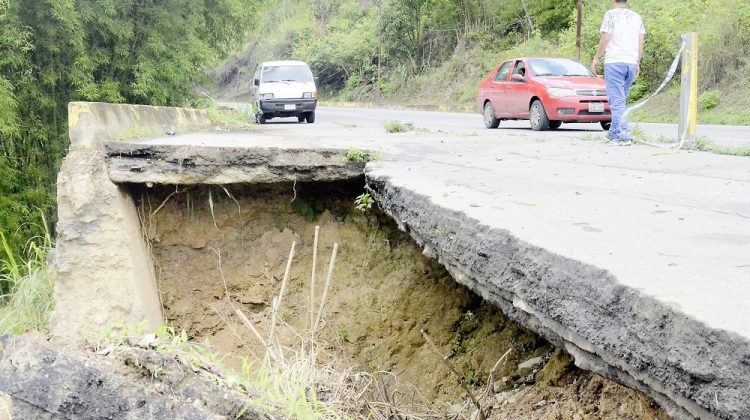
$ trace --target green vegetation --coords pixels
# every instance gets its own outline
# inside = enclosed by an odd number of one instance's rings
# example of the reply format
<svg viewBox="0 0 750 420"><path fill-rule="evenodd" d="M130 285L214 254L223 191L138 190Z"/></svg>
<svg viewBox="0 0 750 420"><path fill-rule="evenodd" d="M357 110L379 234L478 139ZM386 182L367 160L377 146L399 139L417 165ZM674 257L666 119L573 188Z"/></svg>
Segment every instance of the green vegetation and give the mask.
<svg viewBox="0 0 750 420"><path fill-rule="evenodd" d="M360 150L355 148L350 148L347 152L345 156L345 161L356 164L361 164L365 163L365 157L366 157L364 152Z"/></svg>
<svg viewBox="0 0 750 420"><path fill-rule="evenodd" d="M703 137L698 137L696 140L696 149L703 151L707 151L718 154L730 155L739 156L750 156L750 147L737 147L725 146L717 145L707 138Z"/></svg>
<svg viewBox="0 0 750 420"><path fill-rule="evenodd" d="M358 210L362 212L366 212L370 210L375 202L369 193L364 193L355 198L355 206Z"/></svg>
<svg viewBox="0 0 750 420"><path fill-rule="evenodd" d="M52 248L51 238L43 218L41 228L44 234L29 241L24 255L19 254L11 247L2 231L0 231L0 275L0 334L22 334L29 331L47 331L50 315L53 308L53 285L51 276L47 269L46 259L48 250Z"/></svg>
<svg viewBox="0 0 750 420"><path fill-rule="evenodd" d="M317 217L317 216L325 211L325 205L322 201L318 199L314 199L309 201L304 199L297 198L292 205L293 209L304 216L310 221L314 221Z"/></svg>
<svg viewBox="0 0 750 420"><path fill-rule="evenodd" d="M721 92L717 90L711 90L700 95L698 99L698 103L700 107L704 110L710 110L716 108L720 101L721 96Z"/></svg>
<svg viewBox="0 0 750 420"><path fill-rule="evenodd" d="M242 68L253 68L256 62L273 58L292 58L307 60L320 80L321 90L327 98L336 101L383 101L391 103L438 106L461 110L473 110L477 83L506 58L528 55L550 55L575 57L575 3L546 0L461 0L381 0L370 2L350 0L323 0L302 9L292 0L272 0L261 13L263 23L251 34L246 50L224 64L218 73L223 83L219 90L234 91L249 84L250 75L243 76ZM630 7L642 14L648 31L641 75L632 89L631 100L638 100L654 90L661 82L678 49L678 35L692 31L699 33L701 91L710 93L702 98L701 123L750 123L750 99L745 95L750 64L743 58L750 55L750 3L731 0L688 0L680 2L666 2L659 0L630 0ZM589 64L598 43L601 19L612 2L584 2L582 62ZM640 120L674 121L678 102L673 92L666 92L633 116Z"/></svg>
<svg viewBox="0 0 750 420"><path fill-rule="evenodd" d="M207 80L206 72L237 47L254 20L256 2L252 0L165 0L156 2L97 0L0 0L0 227L12 252L19 254L29 238L45 234L41 228L29 222L40 208L54 226L55 182L61 159L68 146L67 129L67 103L76 100L163 105L189 105L195 98L195 86Z"/></svg>
<svg viewBox="0 0 750 420"><path fill-rule="evenodd" d="M414 130L414 126L412 123L408 122L405 123L397 120L392 120L394 121L389 121L384 124L384 127L387 133L402 133L412 131Z"/></svg>

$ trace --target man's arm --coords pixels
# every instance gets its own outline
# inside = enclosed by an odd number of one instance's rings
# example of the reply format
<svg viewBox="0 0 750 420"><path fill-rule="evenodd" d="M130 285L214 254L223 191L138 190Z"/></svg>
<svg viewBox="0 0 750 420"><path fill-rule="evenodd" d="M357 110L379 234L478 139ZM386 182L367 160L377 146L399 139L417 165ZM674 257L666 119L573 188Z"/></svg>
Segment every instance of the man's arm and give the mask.
<svg viewBox="0 0 750 420"><path fill-rule="evenodd" d="M592 63L592 68L596 73L599 66L599 59L606 49L611 39L611 34L607 32L602 32L598 48L594 56Z"/></svg>

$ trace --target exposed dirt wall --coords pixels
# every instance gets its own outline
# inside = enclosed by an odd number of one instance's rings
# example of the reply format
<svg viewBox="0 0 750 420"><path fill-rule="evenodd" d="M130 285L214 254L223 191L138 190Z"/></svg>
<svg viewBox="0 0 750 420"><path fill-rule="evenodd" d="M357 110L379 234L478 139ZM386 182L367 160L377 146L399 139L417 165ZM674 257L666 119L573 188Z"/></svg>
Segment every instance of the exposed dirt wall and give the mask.
<svg viewBox="0 0 750 420"><path fill-rule="evenodd" d="M282 306L281 318L298 332L306 330L314 231L316 224L321 227L316 297L323 295L323 281L334 242L341 245L327 304L327 315L323 338L326 349L325 362L343 369L367 372L386 371L395 373L403 382L411 383L434 404L445 407L464 399L458 380L431 350L420 333L424 329L460 372L497 418L665 418L650 398L573 366L569 356L517 324L463 286L458 285L438 263L422 255L420 249L387 218L372 212L364 214L353 208L354 197L363 192L362 180L346 183L211 187L183 189L134 187L130 190L144 217L157 268L158 283L168 321L197 339L206 339L221 352L227 354L230 365L242 356L260 355L262 348L252 334L238 322L225 296L228 291L233 304L241 308L260 331L265 332L270 302L278 294L291 242L298 242L288 293ZM502 355L511 348L507 362L497 367L492 385L487 383L491 369ZM519 369L519 365L532 359L531 367Z"/></svg>

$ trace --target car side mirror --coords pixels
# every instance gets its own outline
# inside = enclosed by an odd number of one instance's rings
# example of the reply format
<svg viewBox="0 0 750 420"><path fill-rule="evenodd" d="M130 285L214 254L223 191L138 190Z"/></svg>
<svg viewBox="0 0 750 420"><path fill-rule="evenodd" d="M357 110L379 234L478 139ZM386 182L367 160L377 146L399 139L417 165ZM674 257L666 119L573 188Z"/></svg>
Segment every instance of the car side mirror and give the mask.
<svg viewBox="0 0 750 420"><path fill-rule="evenodd" d="M259 79L254 79L254 86L259 86L260 82Z"/></svg>
<svg viewBox="0 0 750 420"><path fill-rule="evenodd" d="M525 82L525 77L519 74L512 74L511 77L511 81L518 82Z"/></svg>

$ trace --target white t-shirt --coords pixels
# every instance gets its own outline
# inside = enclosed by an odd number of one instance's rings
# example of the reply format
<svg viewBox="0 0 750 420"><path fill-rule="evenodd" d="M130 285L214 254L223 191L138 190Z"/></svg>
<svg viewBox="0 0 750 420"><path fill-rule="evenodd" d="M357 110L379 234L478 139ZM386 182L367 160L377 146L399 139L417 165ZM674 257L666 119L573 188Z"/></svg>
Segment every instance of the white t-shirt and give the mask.
<svg viewBox="0 0 750 420"><path fill-rule="evenodd" d="M628 8L615 8L607 12L604 17L601 27L600 32L611 34L611 39L606 49L605 58L605 64L617 63L638 64L639 46L640 35L646 33L642 20L640 15Z"/></svg>

